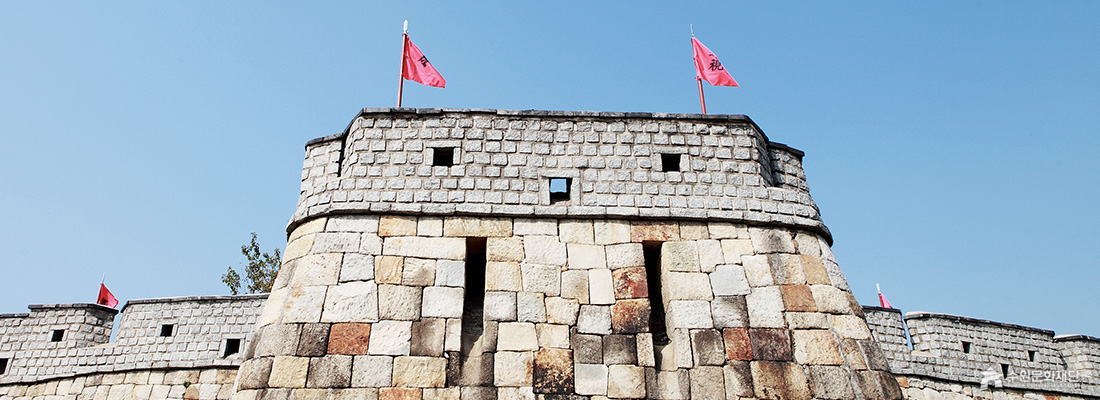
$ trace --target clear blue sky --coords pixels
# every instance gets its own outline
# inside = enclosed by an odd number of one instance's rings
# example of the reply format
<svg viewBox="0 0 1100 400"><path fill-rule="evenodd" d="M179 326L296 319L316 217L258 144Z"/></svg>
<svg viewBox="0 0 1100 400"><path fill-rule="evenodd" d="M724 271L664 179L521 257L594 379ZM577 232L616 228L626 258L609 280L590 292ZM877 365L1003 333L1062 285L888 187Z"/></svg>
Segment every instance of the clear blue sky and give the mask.
<svg viewBox="0 0 1100 400"><path fill-rule="evenodd" d="M1100 2L945 1L941 2L559 2L349 2L300 5L288 2L141 2L5 2L0 11L0 184L1 313L24 312L27 304L93 301L101 275L120 299L228 293L219 278L226 268L244 263L238 248L256 231L265 250L285 246L285 224L296 206L304 142L342 130L360 108L395 105L402 19L409 19L411 37L449 81L446 90L406 84L405 106L420 107L698 112L688 24L743 86L739 88L707 88L708 112L750 115L772 139L803 150L811 190L836 240L834 250L859 301L874 305L876 281L899 309L952 313L1100 337L1098 278L1100 179Z"/></svg>

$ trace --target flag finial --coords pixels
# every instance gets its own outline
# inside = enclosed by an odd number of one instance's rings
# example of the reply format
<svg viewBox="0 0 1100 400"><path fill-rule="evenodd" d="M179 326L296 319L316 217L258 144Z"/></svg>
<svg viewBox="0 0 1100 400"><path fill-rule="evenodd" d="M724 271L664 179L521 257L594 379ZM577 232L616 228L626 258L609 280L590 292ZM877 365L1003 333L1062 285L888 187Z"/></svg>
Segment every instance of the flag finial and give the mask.
<svg viewBox="0 0 1100 400"><path fill-rule="evenodd" d="M408 28L408 20L404 20L403 27L403 33L407 34Z"/></svg>
<svg viewBox="0 0 1100 400"><path fill-rule="evenodd" d="M689 24L690 29L691 31L691 35L693 39L694 37L693 24Z"/></svg>

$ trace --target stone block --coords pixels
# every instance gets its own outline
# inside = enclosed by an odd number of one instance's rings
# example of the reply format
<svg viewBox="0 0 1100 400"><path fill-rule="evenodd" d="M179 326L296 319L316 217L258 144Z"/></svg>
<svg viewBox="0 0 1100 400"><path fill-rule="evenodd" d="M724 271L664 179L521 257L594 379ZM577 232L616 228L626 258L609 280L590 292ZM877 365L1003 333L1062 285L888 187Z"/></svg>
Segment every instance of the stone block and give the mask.
<svg viewBox="0 0 1100 400"><path fill-rule="evenodd" d="M456 217L449 217L444 221L443 232L444 236L459 237L508 237L512 236L512 220L507 218L468 217L461 216Z"/></svg>
<svg viewBox="0 0 1100 400"><path fill-rule="evenodd" d="M436 265L435 286L460 287L465 287L465 262L453 260L437 260Z"/></svg>
<svg viewBox="0 0 1100 400"><path fill-rule="evenodd" d="M635 337L631 335L614 335L608 335L603 337L603 364L626 364L633 365L637 364L637 341Z"/></svg>
<svg viewBox="0 0 1100 400"><path fill-rule="evenodd" d="M711 313L710 304L708 301L687 301L680 300L676 301L668 301L667 314L668 328L672 329L679 328L713 328L713 321Z"/></svg>
<svg viewBox="0 0 1100 400"><path fill-rule="evenodd" d="M551 236L538 236L531 235L523 237L524 255L525 255L524 262L536 264L562 266L567 264L568 256L567 258L566 244L559 241L557 237Z"/></svg>
<svg viewBox="0 0 1100 400"><path fill-rule="evenodd" d="M461 319L446 319L446 328L444 344L444 351L451 352L456 352L461 350L462 344L462 323Z"/></svg>
<svg viewBox="0 0 1100 400"><path fill-rule="evenodd" d="M421 389L415 388L410 388L392 387L390 388L382 388L378 389L378 400L421 400Z"/></svg>
<svg viewBox="0 0 1100 400"><path fill-rule="evenodd" d="M708 301L713 299L713 292L708 274L699 272L690 273L680 272L670 272L662 274L662 293L664 301L677 300L697 300Z"/></svg>
<svg viewBox="0 0 1100 400"><path fill-rule="evenodd" d="M464 289L460 287L424 287L423 292L421 318L462 318L464 296Z"/></svg>
<svg viewBox="0 0 1100 400"><path fill-rule="evenodd" d="M383 215L379 217L378 228L378 236L415 236L417 229L416 217L411 216L389 215Z"/></svg>
<svg viewBox="0 0 1100 400"><path fill-rule="evenodd" d="M631 226L629 222L620 220L596 220L594 223L594 239L596 244L609 244L626 243L631 241Z"/></svg>
<svg viewBox="0 0 1100 400"><path fill-rule="evenodd" d="M531 386L526 386L524 387L502 387L497 389L497 400L536 400L536 397Z"/></svg>
<svg viewBox="0 0 1100 400"><path fill-rule="evenodd" d="M423 398L426 400L461 400L461 388L457 387L449 387L447 388L426 388L422 389L423 393Z"/></svg>
<svg viewBox="0 0 1100 400"><path fill-rule="evenodd" d="M260 357L291 355L295 355L299 344L300 334L300 325L294 324L276 324L262 327L257 334L255 356Z"/></svg>
<svg viewBox="0 0 1100 400"><path fill-rule="evenodd" d="M792 329L828 329L829 327L825 314L813 312L788 312L784 315L788 325Z"/></svg>
<svg viewBox="0 0 1100 400"><path fill-rule="evenodd" d="M374 272L376 283L381 284L401 284L402 280L403 272L404 257L386 256L376 256L374 264L375 272Z"/></svg>
<svg viewBox="0 0 1100 400"><path fill-rule="evenodd" d="M749 325L747 305L744 296L717 296L711 303L712 317L714 322L715 328L742 327L746 327Z"/></svg>
<svg viewBox="0 0 1100 400"><path fill-rule="evenodd" d="M327 355L323 357L310 358L308 378L306 384L307 387L316 388L342 388L349 387L352 373L352 357L345 355Z"/></svg>
<svg viewBox="0 0 1100 400"><path fill-rule="evenodd" d="M847 293L831 285L812 285L810 288L816 306L819 311L832 314L850 314L852 310L848 298Z"/></svg>
<svg viewBox="0 0 1100 400"><path fill-rule="evenodd" d="M443 218L422 216L418 218L417 225L417 236L443 236Z"/></svg>
<svg viewBox="0 0 1100 400"><path fill-rule="evenodd" d="M378 285L378 306L380 319L387 320L404 320L409 321L419 319L422 306L422 288L418 287L391 285Z"/></svg>
<svg viewBox="0 0 1100 400"><path fill-rule="evenodd" d="M866 359L867 366L871 369L881 371L889 371L889 367L885 356L879 345L874 340L858 340L855 342L859 343L860 348Z"/></svg>
<svg viewBox="0 0 1100 400"><path fill-rule="evenodd" d="M397 321L383 320L372 325L372 331L368 351L372 355L410 355L411 333L411 321Z"/></svg>
<svg viewBox="0 0 1100 400"><path fill-rule="evenodd" d="M546 394L573 394L575 389L572 351L567 349L549 348L534 353L533 362L533 389L535 393Z"/></svg>
<svg viewBox="0 0 1100 400"><path fill-rule="evenodd" d="M607 396L611 398L646 398L645 370L641 367L630 365L612 365L608 367L608 375Z"/></svg>
<svg viewBox="0 0 1100 400"><path fill-rule="evenodd" d="M800 263L803 269L803 273L809 285L830 285L830 281L828 273L825 269L821 260L819 257L807 255L799 255Z"/></svg>
<svg viewBox="0 0 1100 400"><path fill-rule="evenodd" d="M354 282L347 282L328 288L321 320L323 322L370 322L377 321L379 317L378 288L373 281L356 281Z"/></svg>
<svg viewBox="0 0 1100 400"><path fill-rule="evenodd" d="M698 366L689 371L690 380L691 400L725 400L724 376L722 368L717 366Z"/></svg>
<svg viewBox="0 0 1100 400"><path fill-rule="evenodd" d="M607 268L617 270L622 268L645 267L644 250L641 243L624 243L613 245L605 246L605 256Z"/></svg>
<svg viewBox="0 0 1100 400"><path fill-rule="evenodd" d="M818 365L841 365L844 360L840 352L835 338L832 332L825 330L816 329L814 330L795 330L791 332L793 341L794 349L793 355L796 362L805 365L809 364Z"/></svg>
<svg viewBox="0 0 1100 400"><path fill-rule="evenodd" d="M276 356L273 362L270 375L268 382L268 387L283 388L300 388L305 387L310 358L306 357Z"/></svg>
<svg viewBox="0 0 1100 400"><path fill-rule="evenodd" d="M491 321L517 321L517 309L516 292L493 291L485 292L484 305L484 319Z"/></svg>
<svg viewBox="0 0 1100 400"><path fill-rule="evenodd" d="M310 234L297 238L289 239L284 255L284 261L297 259L310 253L313 246L315 234Z"/></svg>
<svg viewBox="0 0 1100 400"><path fill-rule="evenodd" d="M611 306L582 305L579 310L577 322L577 329L579 333L602 334L611 334ZM709 319L709 307L708 310L707 308Z"/></svg>
<svg viewBox="0 0 1100 400"><path fill-rule="evenodd" d="M534 323L520 322L503 322L498 325L498 336L497 351L528 351L539 350L538 342Z"/></svg>
<svg viewBox="0 0 1100 400"><path fill-rule="evenodd" d="M485 284L486 290L499 291L510 291L517 292L523 290L523 285L521 269L519 263L507 262L486 262L486 280Z"/></svg>
<svg viewBox="0 0 1100 400"><path fill-rule="evenodd" d="M681 240L704 240L710 238L707 224L703 222L687 221L679 221Z"/></svg>
<svg viewBox="0 0 1100 400"><path fill-rule="evenodd" d="M714 329L691 330L691 343L694 362L695 366L706 365L715 365L720 366L724 364L726 357L725 346L722 333Z"/></svg>
<svg viewBox="0 0 1100 400"><path fill-rule="evenodd" d="M711 238L716 239L743 238L748 238L748 231L746 226L741 224L735 224L727 222L708 222L708 230Z"/></svg>
<svg viewBox="0 0 1100 400"><path fill-rule="evenodd" d="M561 273L561 296L565 298L575 299L582 304L588 304L590 300L590 292L589 275L588 271L582 270L566 270Z"/></svg>
<svg viewBox="0 0 1100 400"><path fill-rule="evenodd" d="M523 239L520 237L492 237L486 239L486 261L514 262L518 263L524 261L524 254Z"/></svg>
<svg viewBox="0 0 1100 400"><path fill-rule="evenodd" d="M753 360L752 348L747 328L727 328L723 330L723 339L726 358L729 360Z"/></svg>
<svg viewBox="0 0 1100 400"><path fill-rule="evenodd" d="M326 230L326 225L328 221L328 218L315 218L317 219L312 219L302 224L295 228L288 238L288 242L293 241L301 237L321 232Z"/></svg>
<svg viewBox="0 0 1100 400"><path fill-rule="evenodd" d="M588 220L562 220L559 224L559 234L561 242L569 243L590 244L594 244L594 230L592 221Z"/></svg>
<svg viewBox="0 0 1100 400"><path fill-rule="evenodd" d="M797 364L789 362L759 361L750 362L755 397L762 398L776 398L798 400L809 400L813 398L805 372Z"/></svg>
<svg viewBox="0 0 1100 400"><path fill-rule="evenodd" d="M573 270L596 269L601 269L608 268L605 253L604 246L595 245L571 243L567 245L568 251L568 268Z"/></svg>
<svg viewBox="0 0 1100 400"><path fill-rule="evenodd" d="M767 287L775 285L771 269L767 256L761 255L754 255L752 256L743 256L741 260L749 285L754 288L759 287Z"/></svg>
<svg viewBox="0 0 1100 400"><path fill-rule="evenodd" d="M501 351L494 354L494 385L498 386L509 387L532 386L533 380L533 353L527 351L521 352Z"/></svg>
<svg viewBox="0 0 1100 400"><path fill-rule="evenodd" d="M643 333L634 335L636 342L638 365L646 367L655 367L655 359L653 338L653 334L649 333Z"/></svg>
<svg viewBox="0 0 1100 400"><path fill-rule="evenodd" d="M747 239L725 239L720 241L720 245L725 265L726 264L740 264L743 256L750 256L754 254L751 241Z"/></svg>
<svg viewBox="0 0 1100 400"><path fill-rule="evenodd" d="M783 315L783 306L781 292L779 288L775 286L755 288L750 294L745 297L747 305L749 318L749 326L756 328L780 328L784 327L785 321Z"/></svg>
<svg viewBox="0 0 1100 400"><path fill-rule="evenodd" d="M747 295L750 291L750 286L746 277L744 269L741 265L730 264L716 266L713 272L709 274L710 283L715 296Z"/></svg>
<svg viewBox="0 0 1100 400"><path fill-rule="evenodd" d="M591 304L608 305L615 303L614 287L611 270L607 269L593 269L589 271L589 295Z"/></svg>
<svg viewBox="0 0 1100 400"><path fill-rule="evenodd" d="M607 395L608 379L608 367L601 364L584 364L578 363L574 365L575 388L577 394L603 396Z"/></svg>
<svg viewBox="0 0 1100 400"><path fill-rule="evenodd" d="M549 219L531 219L517 218L514 222L514 235L518 236L523 235L542 235L557 236L558 232L558 225L557 220Z"/></svg>
<svg viewBox="0 0 1100 400"><path fill-rule="evenodd" d="M662 271L691 272L700 272L701 270L696 242L664 242L661 248L661 257Z"/></svg>
<svg viewBox="0 0 1100 400"><path fill-rule="evenodd" d="M383 239L375 234L369 233L364 233L361 238L358 252L368 256L381 254L381 250L383 242Z"/></svg>
<svg viewBox="0 0 1100 400"><path fill-rule="evenodd" d="M612 333L633 333L648 332L650 328L651 307L648 299L642 299L619 300L611 307L612 329Z"/></svg>
<svg viewBox="0 0 1100 400"><path fill-rule="evenodd" d="M570 348L570 343L569 326L554 324L536 324L536 331L540 348Z"/></svg>
<svg viewBox="0 0 1100 400"><path fill-rule="evenodd" d="M315 234L314 243L311 253L335 253L356 252L359 250L361 234L348 232L323 232Z"/></svg>
<svg viewBox="0 0 1100 400"><path fill-rule="evenodd" d="M393 371L393 385L401 387L417 387L421 388L436 387L441 387L445 386L446 368L446 359L438 357L427 357L403 356L394 358Z"/></svg>
<svg viewBox="0 0 1100 400"><path fill-rule="evenodd" d="M325 294L328 287L324 286L296 287L293 286L288 289L282 316L282 322L286 323L319 322L324 302Z"/></svg>
<svg viewBox="0 0 1100 400"><path fill-rule="evenodd" d="M672 371L661 371L657 373L657 394L653 398L665 400L685 400L690 399L690 378L687 370L676 370Z"/></svg>
<svg viewBox="0 0 1100 400"><path fill-rule="evenodd" d="M388 237L383 240L383 255L425 258L432 258L456 260L464 260L466 256L466 242L464 238L445 237L443 238L410 236L412 237Z"/></svg>
<svg viewBox="0 0 1100 400"><path fill-rule="evenodd" d="M797 255L783 254L772 254L768 256L769 264L771 265L773 277L776 283L782 285L802 285L806 283L800 259Z"/></svg>
<svg viewBox="0 0 1100 400"><path fill-rule="evenodd" d="M734 399L753 396L753 387L752 374L749 362L741 361L735 361L723 366L723 371L726 394L726 399Z"/></svg>
<svg viewBox="0 0 1100 400"><path fill-rule="evenodd" d="M817 309L811 292L809 286L805 285L781 285L780 287L785 311L804 312L815 312Z"/></svg>
<svg viewBox="0 0 1100 400"><path fill-rule="evenodd" d="M714 271L716 266L725 263L723 252L720 242L717 240L700 240L696 242L699 253L700 271L708 273Z"/></svg>
<svg viewBox="0 0 1100 400"><path fill-rule="evenodd" d="M648 285L646 272L644 267L628 267L615 270L612 273L612 277L616 299L625 299L648 298Z"/></svg>
<svg viewBox="0 0 1100 400"><path fill-rule="evenodd" d="M369 255L353 253L349 253L344 255L342 262L339 279L340 282L363 281L374 279L374 274L375 268L373 255Z"/></svg>
<svg viewBox="0 0 1100 400"><path fill-rule="evenodd" d="M852 377L845 368L837 366L826 366L813 365L806 367L811 388L815 398L824 399L850 399L855 397L855 393L852 387Z"/></svg>
<svg viewBox="0 0 1100 400"><path fill-rule="evenodd" d="M560 294L561 278L561 268L557 266L525 263L520 265L522 277L522 285L523 291L542 293L549 296L556 296Z"/></svg>
<svg viewBox="0 0 1100 400"><path fill-rule="evenodd" d="M439 357L443 356L443 350L446 331L446 320L438 318L426 318L412 323L412 328L410 350L410 355L415 356L430 356Z"/></svg>
<svg viewBox="0 0 1100 400"><path fill-rule="evenodd" d="M352 382L352 387L387 387L393 385L392 379L393 367L393 357L385 356L355 356L353 361Z"/></svg>
<svg viewBox="0 0 1100 400"><path fill-rule="evenodd" d="M841 338L863 340L871 339L871 334L863 318L852 315L830 315L828 318L830 325L833 329Z"/></svg>
<svg viewBox="0 0 1100 400"><path fill-rule="evenodd" d="M517 295L517 320L521 322L538 322L536 323L546 322L545 295L542 293L519 292Z"/></svg>
<svg viewBox="0 0 1100 400"><path fill-rule="evenodd" d="M347 389L333 389L329 398L331 400L378 400L378 389L372 388L349 388Z"/></svg>
<svg viewBox="0 0 1100 400"><path fill-rule="evenodd" d="M343 255L339 253L326 253L322 254L313 254L302 257L295 262L294 274L289 284L294 287L333 285L337 283Z"/></svg>
<svg viewBox="0 0 1100 400"><path fill-rule="evenodd" d="M327 354L356 355L367 354L370 340L371 325L366 323L338 323L332 325L328 339ZM303 337L306 331L303 330Z"/></svg>
<svg viewBox="0 0 1100 400"><path fill-rule="evenodd" d="M545 301L546 306L547 322L554 324L568 325L570 326L576 324L579 311L579 304L577 300L558 297L547 297Z"/></svg>
<svg viewBox="0 0 1100 400"><path fill-rule="evenodd" d="M817 257L821 255L821 250L819 242L819 238L815 235L803 232L795 233L794 240L797 248L797 252L802 255L805 255Z"/></svg>
<svg viewBox="0 0 1100 400"><path fill-rule="evenodd" d="M748 333L753 355L755 360L782 361L788 361L792 360L792 351L789 331L785 329L757 329L749 328Z"/></svg>
<svg viewBox="0 0 1100 400"><path fill-rule="evenodd" d="M462 357L458 367L457 375L449 381L454 383L448 385L473 386L491 386L494 382L494 353L485 353L478 356Z"/></svg>
<svg viewBox="0 0 1100 400"><path fill-rule="evenodd" d="M259 389L267 387L272 368L273 358L268 357L256 358L244 361L238 373L238 384L241 389Z"/></svg>
<svg viewBox="0 0 1100 400"><path fill-rule="evenodd" d="M603 346L602 337L597 335L591 335L579 334L573 333L571 340L571 346L574 352L575 362L583 364L604 364L603 353Z"/></svg>
<svg viewBox="0 0 1100 400"><path fill-rule="evenodd" d="M771 228L761 228L749 227L749 236L752 242L755 253L759 254L782 253L796 253L795 245L790 233L783 230Z"/></svg>
<svg viewBox="0 0 1100 400"><path fill-rule="evenodd" d="M434 284L435 280L435 260L415 258L406 258L404 264L402 272L402 284L412 286L430 286Z"/></svg>
<svg viewBox="0 0 1100 400"><path fill-rule="evenodd" d="M677 222L657 221L631 221L631 235L630 242L640 243L646 241L668 242L680 240L679 226Z"/></svg>

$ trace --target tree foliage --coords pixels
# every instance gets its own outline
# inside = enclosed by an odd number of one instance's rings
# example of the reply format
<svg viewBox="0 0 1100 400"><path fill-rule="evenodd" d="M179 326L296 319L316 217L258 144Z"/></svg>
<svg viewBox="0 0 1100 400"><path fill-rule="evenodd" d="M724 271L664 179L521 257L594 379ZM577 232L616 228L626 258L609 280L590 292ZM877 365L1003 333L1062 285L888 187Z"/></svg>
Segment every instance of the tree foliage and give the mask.
<svg viewBox="0 0 1100 400"><path fill-rule="evenodd" d="M249 293L265 293L270 292L280 267L281 254L279 249L275 248L271 254L265 252L261 253L256 233L252 231L250 244L241 245L241 253L249 260L245 268L245 282ZM229 267L226 273L222 276L222 280L229 288L234 296L240 293L242 281L241 277L233 267Z"/></svg>

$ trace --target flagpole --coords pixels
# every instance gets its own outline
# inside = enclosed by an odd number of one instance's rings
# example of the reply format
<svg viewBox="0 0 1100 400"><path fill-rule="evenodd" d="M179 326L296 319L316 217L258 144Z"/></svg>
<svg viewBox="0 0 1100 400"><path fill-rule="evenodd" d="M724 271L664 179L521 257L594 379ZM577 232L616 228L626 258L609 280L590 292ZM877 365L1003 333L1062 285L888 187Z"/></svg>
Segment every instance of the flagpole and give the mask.
<svg viewBox="0 0 1100 400"><path fill-rule="evenodd" d="M702 114L707 114L703 90L703 86L700 79L697 78L700 102L702 111Z"/></svg>
<svg viewBox="0 0 1100 400"><path fill-rule="evenodd" d="M407 32L408 22L409 21L405 20L403 26L403 40L401 60L401 65L399 77L399 95L397 101L397 106L399 109L402 105L403 88L405 63L406 52L408 48L408 37Z"/></svg>

